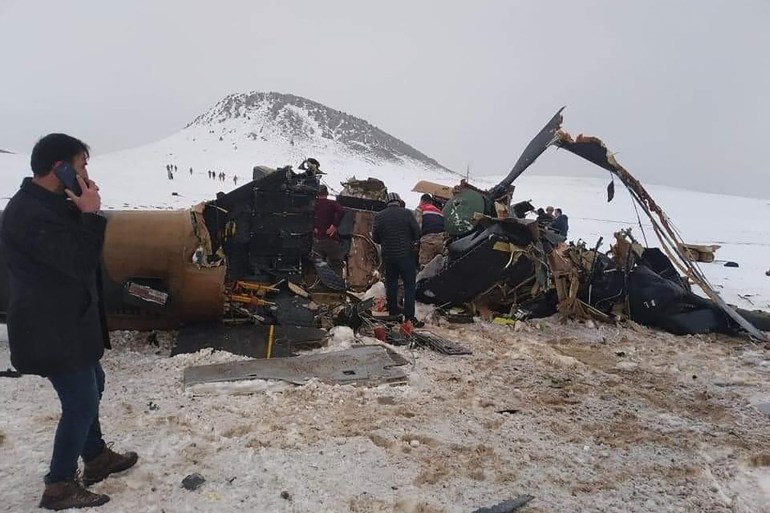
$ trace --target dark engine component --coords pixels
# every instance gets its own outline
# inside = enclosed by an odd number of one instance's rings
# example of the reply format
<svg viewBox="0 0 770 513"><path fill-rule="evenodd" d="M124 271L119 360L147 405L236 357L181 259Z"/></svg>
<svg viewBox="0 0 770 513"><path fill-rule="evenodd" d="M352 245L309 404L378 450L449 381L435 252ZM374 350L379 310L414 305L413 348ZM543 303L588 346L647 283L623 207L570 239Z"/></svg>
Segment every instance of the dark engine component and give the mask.
<svg viewBox="0 0 770 513"><path fill-rule="evenodd" d="M448 256L444 265L436 274L417 282L417 298L422 302L434 304L457 304L471 300L500 281L518 283L533 275L533 262L527 258L514 259L511 252L507 250L510 243L523 247L533 242L532 234L526 226L513 222L492 224L482 231L475 232L448 245ZM504 247L496 246L499 242Z"/></svg>
<svg viewBox="0 0 770 513"><path fill-rule="evenodd" d="M266 174L257 180L219 197L208 205L203 215L212 237L213 248L221 246L228 259L228 282L243 278L267 280L301 274L303 262L312 249L314 212L319 183L317 175L311 171L296 173L288 166Z"/></svg>

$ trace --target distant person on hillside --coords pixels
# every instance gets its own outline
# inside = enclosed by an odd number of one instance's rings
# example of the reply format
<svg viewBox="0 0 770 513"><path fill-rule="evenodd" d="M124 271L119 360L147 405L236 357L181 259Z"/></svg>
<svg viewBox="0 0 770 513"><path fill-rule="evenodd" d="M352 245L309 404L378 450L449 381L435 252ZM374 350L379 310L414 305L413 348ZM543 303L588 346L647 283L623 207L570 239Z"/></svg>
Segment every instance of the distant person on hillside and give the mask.
<svg viewBox="0 0 770 513"><path fill-rule="evenodd" d="M444 219L442 211L434 204L431 194L422 194L419 205L415 210L415 217L420 228L419 266L423 267L437 255L443 251L445 242Z"/></svg>
<svg viewBox="0 0 770 513"><path fill-rule="evenodd" d="M551 224L551 227L556 231L562 235L566 237L568 233L569 226L568 221L568 216L564 214L560 208L555 208L555 218Z"/></svg>
<svg viewBox="0 0 770 513"><path fill-rule="evenodd" d="M194 174L193 173L193 169L191 166L189 170L190 175Z"/></svg>
<svg viewBox="0 0 770 513"><path fill-rule="evenodd" d="M234 185L237 185L238 178L237 175L234 175L233 178Z"/></svg>
<svg viewBox="0 0 770 513"><path fill-rule="evenodd" d="M387 193L387 207L376 214L372 232L372 240L376 243L381 245L382 255L385 271L386 293L389 314L395 315L399 314L397 298L399 277L403 281L404 293L404 307L403 312L406 319L412 322L415 327L421 327L425 324L415 318L415 310L417 262L416 254L419 250L420 229L413 213L402 206L403 202L397 193Z"/></svg>
<svg viewBox="0 0 770 513"><path fill-rule="evenodd" d="M326 261L337 274L342 277L343 273L343 258L338 229L346 210L334 200L328 198L328 188L324 185L320 185L318 193L318 197L315 204L313 252L319 257Z"/></svg>
<svg viewBox="0 0 770 513"><path fill-rule="evenodd" d="M49 381L58 395L62 412L56 430L49 470L44 479L45 487L39 507L54 510L100 506L110 500L107 495L92 493L84 487L105 479L108 475L126 470L137 462L137 453L131 452L120 455L103 441L99 417L99 409L105 382L105 374L100 362L106 348L110 348L109 334L106 327L100 264L107 222L101 211L99 188L90 180L87 169L89 150L86 144L71 136L56 133L45 136L36 143L31 154L32 177L27 177L4 211L0 240L9 273L9 301L6 318L11 361L17 372L42 376ZM63 163L69 164L82 191L79 196L67 189L54 170ZM78 458L84 461L84 472L78 477Z"/></svg>

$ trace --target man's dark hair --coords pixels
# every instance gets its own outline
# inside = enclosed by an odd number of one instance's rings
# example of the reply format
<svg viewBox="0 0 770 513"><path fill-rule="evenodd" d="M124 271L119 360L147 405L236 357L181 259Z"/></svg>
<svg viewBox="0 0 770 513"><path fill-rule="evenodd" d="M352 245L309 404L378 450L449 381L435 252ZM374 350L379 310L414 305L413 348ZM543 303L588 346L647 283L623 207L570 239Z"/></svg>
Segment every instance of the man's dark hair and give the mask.
<svg viewBox="0 0 770 513"><path fill-rule="evenodd" d="M71 163L74 157L79 154L85 152L89 157L89 147L81 141L68 135L60 133L53 133L45 136L36 143L32 151L30 163L34 176L45 176L51 171L55 163L59 161L63 161Z"/></svg>
<svg viewBox="0 0 770 513"><path fill-rule="evenodd" d="M431 195L427 193L426 193L422 195L420 199L421 202L427 202L432 203L433 201L433 199Z"/></svg>
<svg viewBox="0 0 770 513"><path fill-rule="evenodd" d="M554 212L559 215L563 214L562 213L562 212L561 208L556 208Z"/></svg>
<svg viewBox="0 0 770 513"><path fill-rule="evenodd" d="M318 195L321 196L327 196L328 194L328 189L326 185L320 185L318 191Z"/></svg>

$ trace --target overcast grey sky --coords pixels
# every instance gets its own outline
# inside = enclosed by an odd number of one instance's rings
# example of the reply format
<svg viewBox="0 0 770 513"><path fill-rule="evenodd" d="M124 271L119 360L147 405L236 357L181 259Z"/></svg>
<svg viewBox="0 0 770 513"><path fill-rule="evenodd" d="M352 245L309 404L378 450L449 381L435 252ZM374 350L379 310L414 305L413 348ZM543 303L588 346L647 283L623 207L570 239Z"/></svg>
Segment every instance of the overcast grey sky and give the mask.
<svg viewBox="0 0 770 513"><path fill-rule="evenodd" d="M365 119L453 169L487 175L506 173L527 142L560 106L567 105L564 128L602 137L617 154L618 161L644 181L770 198L766 147L770 141L770 4L769 0L609 1L367 1L143 0L116 2L100 0L0 0L0 149L29 152L37 137L52 131L67 131L90 143L95 154L145 144L174 133L229 93L259 90L297 94ZM532 170L552 174L584 173L589 167L565 152L551 151Z"/></svg>

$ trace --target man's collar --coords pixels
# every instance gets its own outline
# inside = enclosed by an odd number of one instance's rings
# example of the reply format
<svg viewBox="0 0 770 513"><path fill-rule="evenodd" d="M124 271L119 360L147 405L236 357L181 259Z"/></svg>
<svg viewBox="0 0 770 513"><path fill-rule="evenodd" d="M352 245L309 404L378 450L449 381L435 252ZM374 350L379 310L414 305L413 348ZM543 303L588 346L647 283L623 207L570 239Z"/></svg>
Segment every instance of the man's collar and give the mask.
<svg viewBox="0 0 770 513"><path fill-rule="evenodd" d="M51 201L60 202L67 199L65 195L56 193L48 190L40 185L34 182L32 177L25 177L22 182L20 189L25 192L41 200L51 202Z"/></svg>

